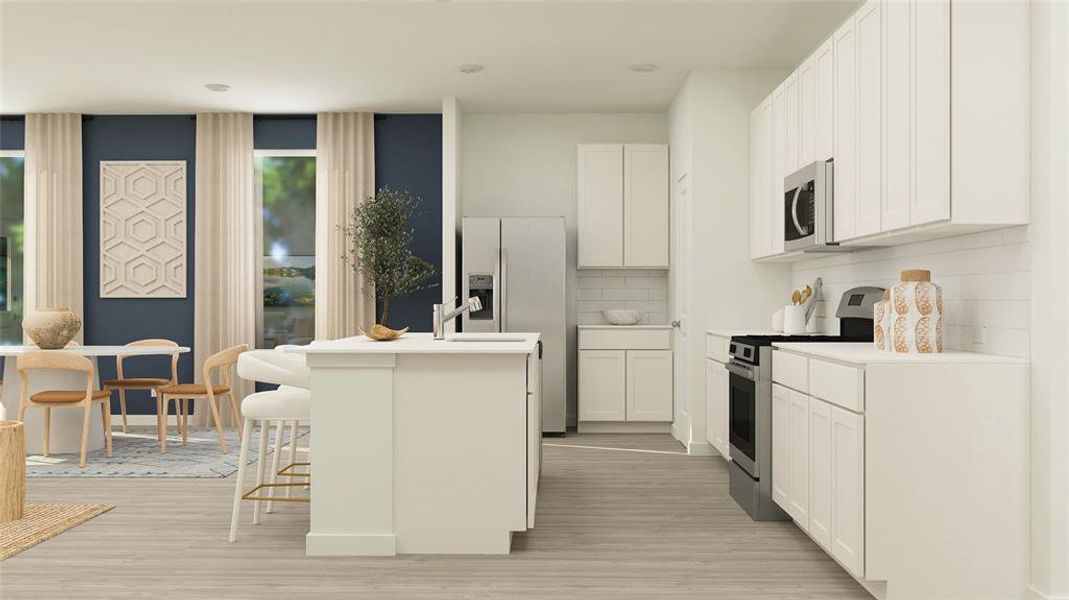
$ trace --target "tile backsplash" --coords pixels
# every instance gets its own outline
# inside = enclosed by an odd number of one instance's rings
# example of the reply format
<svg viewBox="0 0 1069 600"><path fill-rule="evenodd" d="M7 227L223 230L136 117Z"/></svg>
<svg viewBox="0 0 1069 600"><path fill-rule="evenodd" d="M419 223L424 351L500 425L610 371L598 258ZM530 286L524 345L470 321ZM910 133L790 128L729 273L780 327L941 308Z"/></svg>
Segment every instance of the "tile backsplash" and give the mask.
<svg viewBox="0 0 1069 600"><path fill-rule="evenodd" d="M1030 320L1030 251L1027 227L1018 227L894 247L831 255L795 263L792 267L792 285L802 286L819 276L823 278L823 292L815 314L817 331L838 334L838 320L834 316L841 294L854 286L871 285L887 288L898 281L901 270L914 269L930 269L933 282L943 287L944 296L944 345L949 348L1029 358Z"/></svg>
<svg viewBox="0 0 1069 600"><path fill-rule="evenodd" d="M596 325L607 324L601 312L606 309L633 309L642 313L641 324L665 324L667 320L667 270L619 269L601 270L591 269L578 270L578 280L576 318L578 325Z"/></svg>

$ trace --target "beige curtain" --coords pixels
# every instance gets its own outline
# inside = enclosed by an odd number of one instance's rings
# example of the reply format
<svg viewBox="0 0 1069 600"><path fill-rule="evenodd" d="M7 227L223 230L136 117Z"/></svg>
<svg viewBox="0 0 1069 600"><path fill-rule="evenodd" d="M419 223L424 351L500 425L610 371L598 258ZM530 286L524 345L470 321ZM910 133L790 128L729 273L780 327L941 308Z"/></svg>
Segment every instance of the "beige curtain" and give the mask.
<svg viewBox="0 0 1069 600"><path fill-rule="evenodd" d="M253 115L245 113L198 113L196 132L196 195L194 363L196 380L200 381L202 365L207 357L225 348L242 343L254 347L256 342L257 270L257 235L259 215L256 210L254 187ZM234 392L239 401L252 391L252 384L235 377L236 388ZM195 424L204 425L210 423L210 411L196 410ZM224 422L229 422L229 407L221 403Z"/></svg>
<svg viewBox="0 0 1069 600"><path fill-rule="evenodd" d="M83 253L82 134L80 114L27 114L25 122L25 178L24 306L26 311L46 307L68 307L83 320ZM75 338L79 343L84 340L83 329Z"/></svg>
<svg viewBox="0 0 1069 600"><path fill-rule="evenodd" d="M359 327L367 327L375 322L375 308L373 291L342 257L346 251L345 237L338 227L347 223L354 208L374 193L374 121L372 113L321 113L317 115L316 198L316 235L315 330L317 339L335 339L359 334Z"/></svg>

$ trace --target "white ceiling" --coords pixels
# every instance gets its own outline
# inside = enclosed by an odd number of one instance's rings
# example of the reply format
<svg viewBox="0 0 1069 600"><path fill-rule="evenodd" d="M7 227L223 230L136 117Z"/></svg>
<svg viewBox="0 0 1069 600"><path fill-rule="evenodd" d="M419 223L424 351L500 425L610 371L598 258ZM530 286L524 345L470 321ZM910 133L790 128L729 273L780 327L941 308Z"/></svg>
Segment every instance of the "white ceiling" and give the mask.
<svg viewBox="0 0 1069 600"><path fill-rule="evenodd" d="M700 68L789 68L797 62L856 6L854 1L538 1L380 1L376 2L234 1L135 2L93 1L53 2L0 0L0 112L75 111L90 113L165 113L204 110L238 110L264 113L364 109L380 111L438 111L441 97L457 96L466 111L541 112L663 111L690 70ZM458 64L481 63L487 68L474 76L457 73ZM661 67L649 74L632 73L627 65L653 62ZM202 87L211 81L231 84L232 91L217 94Z"/></svg>

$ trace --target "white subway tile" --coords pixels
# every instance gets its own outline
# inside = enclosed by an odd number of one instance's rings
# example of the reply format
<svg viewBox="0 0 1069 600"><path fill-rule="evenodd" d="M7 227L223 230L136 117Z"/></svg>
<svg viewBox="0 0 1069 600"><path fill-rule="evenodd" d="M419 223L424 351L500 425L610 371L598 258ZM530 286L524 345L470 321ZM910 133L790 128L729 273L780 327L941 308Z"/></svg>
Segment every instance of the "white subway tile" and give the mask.
<svg viewBox="0 0 1069 600"><path fill-rule="evenodd" d="M649 290L638 288L622 288L620 289L605 289L603 292L603 298L606 300L645 300L649 299Z"/></svg>
<svg viewBox="0 0 1069 600"><path fill-rule="evenodd" d="M577 291L577 300L601 300L604 296L604 291L600 288L584 288L580 287Z"/></svg>

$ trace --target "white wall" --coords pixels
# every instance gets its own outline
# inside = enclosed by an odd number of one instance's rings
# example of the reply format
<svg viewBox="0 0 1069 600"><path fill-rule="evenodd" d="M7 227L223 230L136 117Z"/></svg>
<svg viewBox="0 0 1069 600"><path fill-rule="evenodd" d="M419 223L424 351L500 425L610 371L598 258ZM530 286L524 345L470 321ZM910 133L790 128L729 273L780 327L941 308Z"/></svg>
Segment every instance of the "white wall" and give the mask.
<svg viewBox="0 0 1069 600"><path fill-rule="evenodd" d="M669 278L669 309L672 319L683 317L683 331L677 341L677 361L684 361L677 372L676 417L673 434L693 453L712 452L705 440L705 331L709 329L768 328L771 314L782 302L783 290L788 283L789 271L785 266L753 264L750 259L749 220L749 118L751 111L788 73L777 70L693 71L677 94L669 113L670 141L673 152L673 237L682 246L676 249ZM689 202L680 198L682 189L689 189Z"/></svg>
<svg viewBox="0 0 1069 600"><path fill-rule="evenodd" d="M1031 340L1032 368L1032 517L1031 580L1035 597L1069 599L1069 368L1069 314L1065 306L1069 291L1069 238L1066 234L1069 220L1069 86L1069 3L1036 1L1032 5L1032 170L1031 279L1032 307Z"/></svg>
<svg viewBox="0 0 1069 600"><path fill-rule="evenodd" d="M847 289L861 285L888 288L900 280L900 271L908 269L929 269L934 283L942 286L944 301L944 345L949 348L1028 358L1029 352L1031 281L1029 232L1027 226L1000 230L888 248L849 253L839 253L792 264L792 288L799 288L819 276L825 284L815 315L818 331L838 334L838 320L834 316L840 298ZM784 303L788 297L789 289L783 291Z"/></svg>
<svg viewBox="0 0 1069 600"><path fill-rule="evenodd" d="M576 145L582 143L663 143L668 141L667 115L658 113L612 114L489 114L465 113L461 130L461 183L464 216L564 216L567 230L567 250L568 405L568 424L576 423L576 291L578 287L576 264L577 164Z"/></svg>

